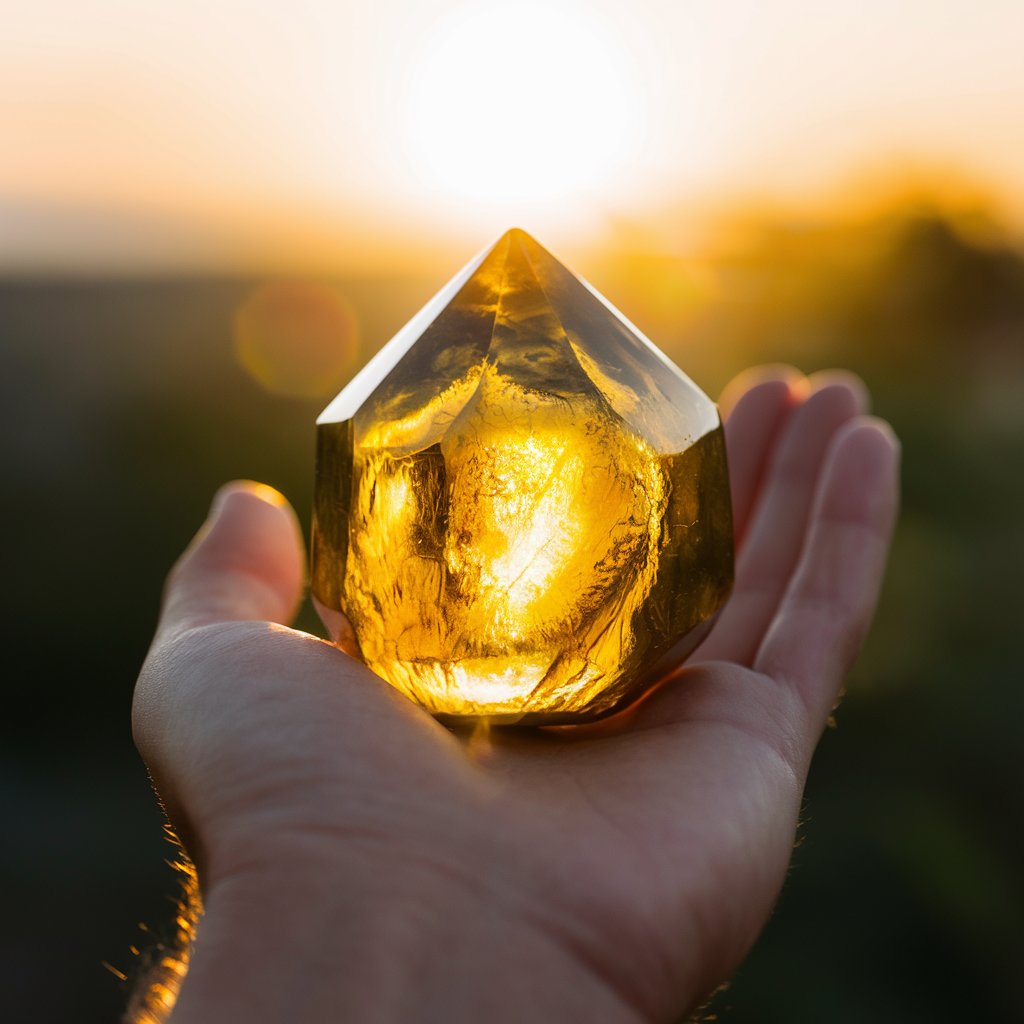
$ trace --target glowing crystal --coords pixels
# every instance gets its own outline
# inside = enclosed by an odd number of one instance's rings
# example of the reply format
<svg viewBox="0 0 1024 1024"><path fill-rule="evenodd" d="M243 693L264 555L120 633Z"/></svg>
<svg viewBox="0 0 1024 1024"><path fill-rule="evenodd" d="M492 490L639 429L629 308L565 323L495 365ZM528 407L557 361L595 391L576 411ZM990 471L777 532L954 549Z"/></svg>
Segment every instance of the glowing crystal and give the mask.
<svg viewBox="0 0 1024 1024"><path fill-rule="evenodd" d="M722 429L715 405L616 310L521 230L512 230L465 268L375 356L320 416L312 549L314 594L322 604L347 616L365 662L388 682L438 716L546 724L597 717L628 702L665 666L693 649L706 632L731 587L733 552L728 478Z"/></svg>

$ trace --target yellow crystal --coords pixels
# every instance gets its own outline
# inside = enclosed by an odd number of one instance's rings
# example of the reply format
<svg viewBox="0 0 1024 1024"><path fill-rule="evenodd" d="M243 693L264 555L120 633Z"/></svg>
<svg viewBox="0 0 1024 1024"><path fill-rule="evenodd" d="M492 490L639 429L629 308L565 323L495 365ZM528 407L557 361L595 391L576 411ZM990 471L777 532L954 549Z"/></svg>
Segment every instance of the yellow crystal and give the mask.
<svg viewBox="0 0 1024 1024"><path fill-rule="evenodd" d="M347 616L365 663L380 676L439 717L550 724L595 718L624 704L702 639L732 585L733 542L724 440L716 406L627 320L523 231L514 229L469 264L373 358L318 419L317 478L312 541L313 591L320 603Z"/></svg>

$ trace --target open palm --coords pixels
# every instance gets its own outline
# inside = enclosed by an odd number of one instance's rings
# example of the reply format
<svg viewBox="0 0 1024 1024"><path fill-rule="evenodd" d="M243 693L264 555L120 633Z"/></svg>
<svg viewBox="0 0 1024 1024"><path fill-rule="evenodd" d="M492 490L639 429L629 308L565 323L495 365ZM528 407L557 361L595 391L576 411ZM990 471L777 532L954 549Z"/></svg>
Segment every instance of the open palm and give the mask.
<svg viewBox="0 0 1024 1024"><path fill-rule="evenodd" d="M732 384L724 401L738 547L736 589L710 636L694 656L637 706L602 723L554 730L499 730L460 737L445 729L337 647L286 627L302 589L302 541L290 509L269 489L238 483L221 492L214 515L171 575L158 632L135 694L135 734L169 812L201 870L208 909L174 1020L430 1021L672 1021L701 1001L741 961L770 913L787 867L809 760L874 610L895 514L897 446L885 425L864 416L864 388L848 375L759 369Z"/></svg>

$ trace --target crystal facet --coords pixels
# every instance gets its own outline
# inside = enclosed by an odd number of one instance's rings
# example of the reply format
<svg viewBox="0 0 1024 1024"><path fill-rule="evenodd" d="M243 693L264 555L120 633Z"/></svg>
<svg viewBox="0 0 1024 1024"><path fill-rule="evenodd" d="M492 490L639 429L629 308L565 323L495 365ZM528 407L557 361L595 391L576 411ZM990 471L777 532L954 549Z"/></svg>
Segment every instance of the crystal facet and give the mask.
<svg viewBox="0 0 1024 1024"><path fill-rule="evenodd" d="M468 265L370 361L318 419L317 479L312 542L314 595L325 607L345 613L366 664L391 684L439 717L547 724L596 718L634 698L665 664L690 652L706 632L731 587L733 551L728 477L722 428L715 405L629 322L529 236L515 228Z"/></svg>

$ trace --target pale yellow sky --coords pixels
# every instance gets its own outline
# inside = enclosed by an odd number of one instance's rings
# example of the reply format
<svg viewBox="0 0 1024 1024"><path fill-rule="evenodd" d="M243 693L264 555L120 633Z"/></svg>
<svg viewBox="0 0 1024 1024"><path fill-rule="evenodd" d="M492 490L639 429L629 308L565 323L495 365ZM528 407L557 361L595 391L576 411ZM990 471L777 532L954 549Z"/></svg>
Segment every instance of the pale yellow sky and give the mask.
<svg viewBox="0 0 1024 1024"><path fill-rule="evenodd" d="M220 266L306 258L347 262L442 235L470 251L515 222L545 237L584 237L599 231L608 216L650 217L661 201L745 193L796 201L829 189L846 176L903 162L957 168L992 184L1019 212L1024 206L1024 5L1020 0L793 0L690 2L659 0L290 0L289 4L239 0L0 0L0 267L78 269Z"/></svg>

